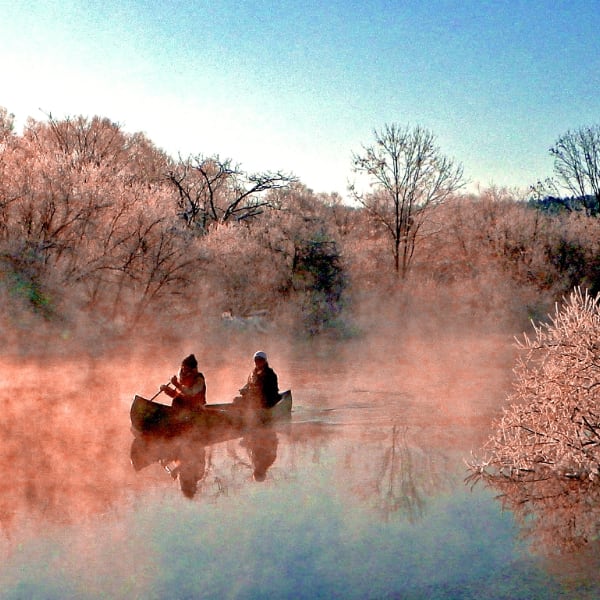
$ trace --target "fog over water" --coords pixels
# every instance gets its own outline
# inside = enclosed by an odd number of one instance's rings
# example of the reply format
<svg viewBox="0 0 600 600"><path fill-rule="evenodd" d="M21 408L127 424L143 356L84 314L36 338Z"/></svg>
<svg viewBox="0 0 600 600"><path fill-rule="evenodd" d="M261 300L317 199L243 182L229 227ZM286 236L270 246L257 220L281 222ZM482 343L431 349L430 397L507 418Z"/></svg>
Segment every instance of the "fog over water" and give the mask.
<svg viewBox="0 0 600 600"><path fill-rule="evenodd" d="M465 459L482 447L509 391L516 350L512 341L519 325L479 321L477 328L465 317L406 305L397 309L396 321L388 315L358 318L362 334L342 340L294 340L277 330L233 332L220 325L171 340L146 334L123 345L76 352L73 342L61 352L47 351L6 354L0 364L3 403L0 494L0 598L39 597L193 597L220 598L291 597L293 590L303 590L298 597L497 597L530 597L494 594L500 576L514 593L528 577L527 589L549 599L573 584L582 594L594 589L590 577L595 561L573 559L574 584L555 562L544 563L543 553L528 554L528 543L519 541L519 527L486 489L471 491L464 485ZM193 351L206 377L209 403L229 401L245 382L256 349L265 349L279 377L280 389L293 389L293 418L259 434L234 435L207 445L185 441L135 450L128 413L134 394L151 397L177 370L182 357ZM184 495L183 472L186 462L195 464L193 492ZM257 461L267 460L263 477L257 477ZM478 585L482 595L456 595L458 589L473 592Z"/></svg>

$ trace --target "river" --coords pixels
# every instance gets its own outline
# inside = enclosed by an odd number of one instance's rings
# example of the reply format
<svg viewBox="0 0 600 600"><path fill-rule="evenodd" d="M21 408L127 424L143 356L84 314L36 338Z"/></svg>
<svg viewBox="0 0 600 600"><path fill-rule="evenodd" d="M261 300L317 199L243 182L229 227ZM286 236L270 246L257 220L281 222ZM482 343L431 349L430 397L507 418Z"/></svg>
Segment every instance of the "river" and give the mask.
<svg viewBox="0 0 600 600"><path fill-rule="evenodd" d="M509 389L515 350L510 336L491 334L442 336L428 341L416 336L391 347L360 343L282 345L268 351L282 387L293 389L294 405L291 421L208 445L183 438L162 446L139 446L130 430L128 410L135 392L150 397L177 367L175 355L152 360L135 355L125 360L6 360L2 365L2 393L5 417L2 422L0 498L0 599L174 598L248 599L253 598L494 598L598 598L600 588L596 540L568 545L578 533L573 520L593 520L587 531L596 530L598 510L590 496L567 490L559 509L538 505L524 515L504 509L497 490L465 484L466 460L480 452ZM199 356L208 381L209 402L226 401L243 382L250 365L224 351L219 355Z"/></svg>

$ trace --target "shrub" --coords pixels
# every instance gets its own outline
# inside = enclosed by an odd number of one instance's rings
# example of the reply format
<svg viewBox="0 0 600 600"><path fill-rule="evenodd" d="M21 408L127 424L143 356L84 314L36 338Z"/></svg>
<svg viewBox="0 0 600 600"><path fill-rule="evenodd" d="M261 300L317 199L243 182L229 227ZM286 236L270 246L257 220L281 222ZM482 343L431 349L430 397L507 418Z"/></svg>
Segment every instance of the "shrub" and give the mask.
<svg viewBox="0 0 600 600"><path fill-rule="evenodd" d="M515 367L516 382L508 399L510 404L496 424L495 432L486 444L488 458L470 466L476 473L491 472L504 476L513 477L532 472L548 470L564 476L597 479L599 475L600 453L600 297L594 298L577 287L563 305L547 323L534 326L534 337L525 336L518 344L522 354Z"/></svg>
<svg viewBox="0 0 600 600"><path fill-rule="evenodd" d="M220 311L228 311L235 316L246 316L258 310L272 310L280 298L279 290L286 285L288 267L282 254L273 252L262 244L260 239L245 225L225 223L214 227L201 241L201 252L203 259L203 271L206 276L213 302Z"/></svg>
<svg viewBox="0 0 600 600"><path fill-rule="evenodd" d="M297 248L294 260L293 272L295 289L304 291L303 313L304 317L304 325L308 333L313 335L327 328L341 324L338 320L343 307L342 295L346 285L346 279L337 245L334 241L321 234L310 240L306 240Z"/></svg>
<svg viewBox="0 0 600 600"><path fill-rule="evenodd" d="M22 301L34 311L45 318L49 318L52 314L52 303L48 292L45 288L42 278L43 267L41 258L34 248L22 243L11 252L4 250L0 252L0 283L16 301Z"/></svg>

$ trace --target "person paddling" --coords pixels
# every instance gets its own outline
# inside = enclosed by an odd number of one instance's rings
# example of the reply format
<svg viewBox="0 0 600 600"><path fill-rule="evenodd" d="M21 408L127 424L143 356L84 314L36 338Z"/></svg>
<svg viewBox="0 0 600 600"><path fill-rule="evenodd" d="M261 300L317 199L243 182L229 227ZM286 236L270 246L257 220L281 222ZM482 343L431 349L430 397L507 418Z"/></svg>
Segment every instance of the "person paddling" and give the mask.
<svg viewBox="0 0 600 600"><path fill-rule="evenodd" d="M192 354L183 359L179 372L179 377L175 376L172 377L170 383L173 387L168 384L161 385L160 389L173 399L172 405L176 408L191 410L197 410L206 404L206 386L205 379L202 373L198 371L198 364L195 356Z"/></svg>

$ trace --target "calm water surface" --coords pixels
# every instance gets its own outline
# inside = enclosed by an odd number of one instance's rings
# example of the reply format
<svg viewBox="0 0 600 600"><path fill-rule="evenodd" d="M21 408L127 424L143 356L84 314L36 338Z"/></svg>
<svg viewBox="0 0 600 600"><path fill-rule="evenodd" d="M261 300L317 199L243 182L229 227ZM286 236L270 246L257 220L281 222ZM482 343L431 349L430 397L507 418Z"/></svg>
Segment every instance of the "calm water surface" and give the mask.
<svg viewBox="0 0 600 600"><path fill-rule="evenodd" d="M43 373L49 389L43 392L29 382L30 364L4 365L3 398L8 419L1 424L3 473L0 485L0 598L7 598L514 598L597 598L599 594L597 547L593 539L599 512L589 494L578 498L575 490L562 490L560 502L538 503L529 515L502 509L497 490L466 486L465 460L483 444L508 388L512 358L510 340L491 336L485 339L439 340L433 345L413 341L410 354L370 348L368 361L354 348L297 356L291 352L271 361L279 374L281 386L293 389L295 406L291 422L206 445L202 440L180 439L168 444L139 445L129 430L128 408L134 392L151 395L171 366L157 364L144 385L139 382L140 365L45 365ZM216 367L206 370L212 401L219 401L245 379L245 368L236 381Z"/></svg>

